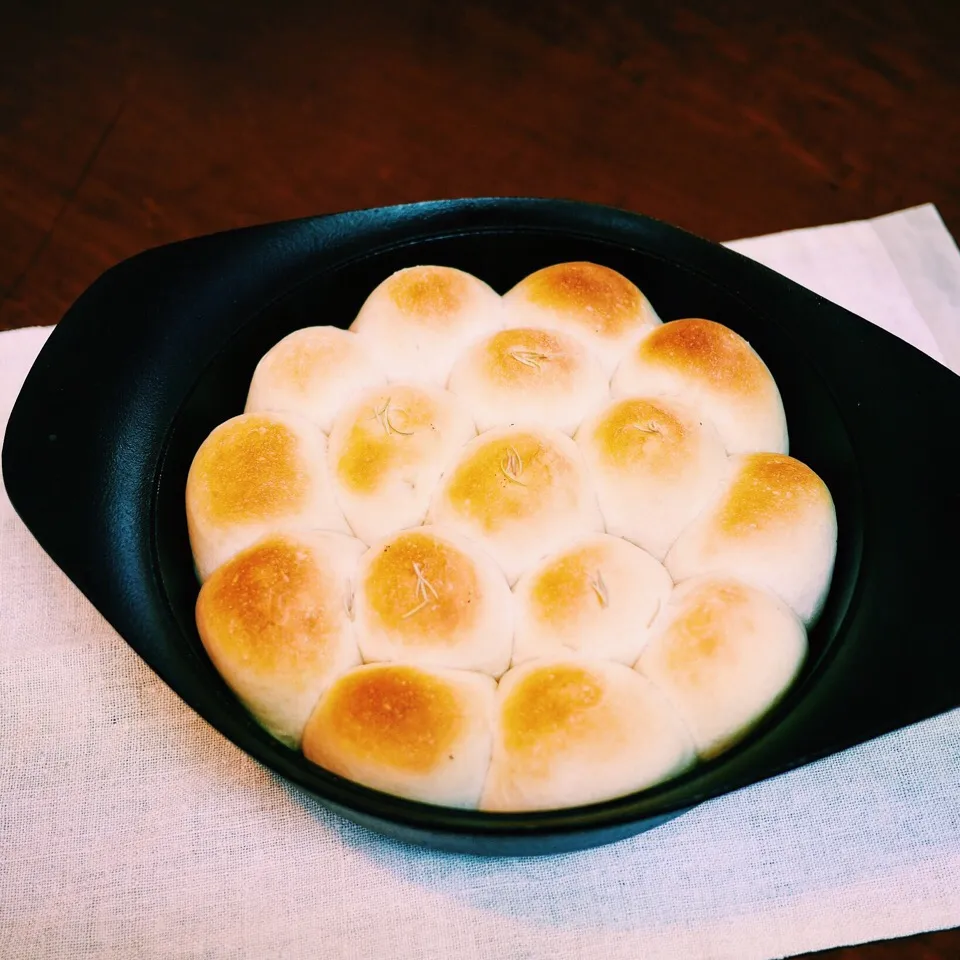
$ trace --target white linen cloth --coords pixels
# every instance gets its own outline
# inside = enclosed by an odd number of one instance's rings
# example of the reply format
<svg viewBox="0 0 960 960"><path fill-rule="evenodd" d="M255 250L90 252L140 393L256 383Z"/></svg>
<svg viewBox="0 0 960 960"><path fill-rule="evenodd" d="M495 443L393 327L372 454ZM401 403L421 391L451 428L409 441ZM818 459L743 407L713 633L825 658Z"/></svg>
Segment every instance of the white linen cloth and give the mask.
<svg viewBox="0 0 960 960"><path fill-rule="evenodd" d="M703 806L650 833L593 851L531 860L477 859L409 848L343 822L251 761L179 701L108 626L34 542L0 493L0 958L310 958L630 960L764 960L817 949L960 925L960 710L947 714ZM903 337L960 372L960 255L933 207L926 206L869 221L797 231L730 244ZM20 384L49 330L27 329L0 335L0 427L4 426Z"/></svg>

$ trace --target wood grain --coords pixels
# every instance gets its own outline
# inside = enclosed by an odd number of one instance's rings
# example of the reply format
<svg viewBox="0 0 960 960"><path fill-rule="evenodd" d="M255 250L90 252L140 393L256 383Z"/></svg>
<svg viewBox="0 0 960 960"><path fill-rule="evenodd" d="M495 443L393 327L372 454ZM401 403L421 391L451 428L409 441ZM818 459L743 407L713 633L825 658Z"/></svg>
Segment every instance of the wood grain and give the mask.
<svg viewBox="0 0 960 960"><path fill-rule="evenodd" d="M842 948L803 955L802 960L957 960L960 956L960 930L951 930L859 946Z"/></svg>
<svg viewBox="0 0 960 960"><path fill-rule="evenodd" d="M55 322L85 286L112 263L145 247L232 226L362 206L461 195L571 196L646 212L717 240L877 214L915 203L936 201L949 226L960 230L959 4L917 0L810 1L787 19L767 4L739 2L541 2L417 0L403 4L362 0L346 4L288 3L270 10L255 2L162 0L151 5L13 0L0 43L0 327Z"/></svg>
<svg viewBox="0 0 960 960"><path fill-rule="evenodd" d="M287 2L276 8L249 0L160 0L143 5L112 0L6 0L0 33L0 329L56 322L80 292L111 264L146 247L231 227L316 213L422 199L474 195L568 196L642 211L716 240L881 214L912 204L934 201L954 234L960 233L960 5L946 0L812 0L785 13L783 5L735 0L620 2L613 0L468 0L352 0L348 3ZM960 933L952 932L818 954L831 960L958 959Z"/></svg>

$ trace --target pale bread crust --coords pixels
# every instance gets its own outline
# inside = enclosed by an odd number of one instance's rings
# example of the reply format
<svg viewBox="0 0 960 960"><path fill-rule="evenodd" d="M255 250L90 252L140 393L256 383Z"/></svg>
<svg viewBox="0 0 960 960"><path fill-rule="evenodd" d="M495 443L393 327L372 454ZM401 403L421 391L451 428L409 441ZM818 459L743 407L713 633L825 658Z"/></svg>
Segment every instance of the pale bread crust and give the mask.
<svg viewBox="0 0 960 960"><path fill-rule="evenodd" d="M603 660L566 659L533 660L512 669L502 678L497 691L492 758L480 808L491 811L519 811L560 808L595 802L650 787L687 769L695 757L688 733L667 700L640 674L621 664Z"/></svg>
<svg viewBox="0 0 960 960"><path fill-rule="evenodd" d="M574 655L611 660L629 665L634 663L648 640L652 623L669 598L673 584L664 567L650 555L622 538L601 534L584 538L546 558L522 577L515 586L517 616L512 665L539 657Z"/></svg>
<svg viewBox="0 0 960 960"><path fill-rule="evenodd" d="M489 430L466 445L445 476L434 497L428 515L431 523L446 526L476 541L495 558L512 584L534 562L576 537L603 530L602 519L580 455L573 440L558 431L545 429L508 429Z"/></svg>
<svg viewBox="0 0 960 960"><path fill-rule="evenodd" d="M655 634L639 658L635 668L651 680L673 704L691 733L700 757L711 758L737 742L767 713L793 681L807 652L806 631L796 615L775 596L729 577L701 577L678 584L655 626Z"/></svg>
<svg viewBox="0 0 960 960"><path fill-rule="evenodd" d="M625 354L612 379L612 392L615 397L639 395L680 399L713 422L729 454L765 451L788 453L788 433L782 401L776 383L763 361L746 340L722 324L699 318L673 320L651 331Z"/></svg>
<svg viewBox="0 0 960 960"><path fill-rule="evenodd" d="M295 534L269 534L218 567L201 588L196 607L198 631L208 655L225 681L263 726L285 743L298 745L304 724L322 692L338 675L361 661L350 615L356 566L364 547L359 541L337 533L302 532Z"/></svg>
<svg viewBox="0 0 960 960"><path fill-rule="evenodd" d="M661 561L684 528L694 519L722 483L729 469L722 441L710 421L680 402L659 398L631 397L613 402L579 427L575 438L596 490L607 533L626 538Z"/></svg>
<svg viewBox="0 0 960 960"><path fill-rule="evenodd" d="M481 431L496 427L530 424L572 434L587 414L602 405L609 398L609 379L596 356L576 338L564 332L522 327L498 332L470 347L453 366L448 389L463 400Z"/></svg>
<svg viewBox="0 0 960 960"><path fill-rule="evenodd" d="M819 476L800 460L779 454L749 454L731 458L730 477L714 499L678 538L663 562L676 581L703 574L725 574L770 591L785 601L808 626L818 618L829 588L836 551L837 525L835 508L829 490Z"/></svg>
<svg viewBox="0 0 960 960"><path fill-rule="evenodd" d="M508 668L513 644L514 622L514 600L502 571L492 558L471 541L443 528L425 526L397 533L374 544L360 560L354 614L363 661L394 661L426 666L472 670L498 676Z"/></svg>
<svg viewBox="0 0 960 960"><path fill-rule="evenodd" d="M363 304L350 329L366 342L391 382L421 383L445 387L454 362L468 345L504 326L502 298L488 285L470 274L445 266L423 265L397 271L378 285Z"/></svg>
<svg viewBox="0 0 960 960"><path fill-rule="evenodd" d="M362 390L386 383L386 377L366 342L353 333L333 326L314 326L297 330L286 336L265 354L256 367L247 396L245 412L279 411L297 414L315 422L323 432L329 434L335 416L340 409Z"/></svg>
<svg viewBox="0 0 960 960"><path fill-rule="evenodd" d="M263 535L271 531L315 529L346 533L351 531L336 501L326 466L326 438L314 423L291 413L264 412L238 415L215 428L197 451L189 471L186 492L188 530L195 563L201 580L206 579L218 566Z"/></svg>
<svg viewBox="0 0 960 960"><path fill-rule="evenodd" d="M339 775L381 791L439 805L466 808L476 808L489 766L495 681L484 674L397 664L374 664L358 667L338 679L321 699L305 727L302 748L307 759Z"/></svg>
<svg viewBox="0 0 960 960"><path fill-rule="evenodd" d="M475 424L460 401L449 392L433 386L394 384L365 391L337 414L328 445L329 470L335 497L354 534L368 544L395 531L422 523L444 470L476 434Z"/></svg>
<svg viewBox="0 0 960 960"><path fill-rule="evenodd" d="M552 265L530 274L504 295L506 327L536 327L561 331L577 337L600 358L607 376L611 374L627 348L645 333L659 325L661 321L650 303L635 284L618 272L602 265L580 261Z"/></svg>

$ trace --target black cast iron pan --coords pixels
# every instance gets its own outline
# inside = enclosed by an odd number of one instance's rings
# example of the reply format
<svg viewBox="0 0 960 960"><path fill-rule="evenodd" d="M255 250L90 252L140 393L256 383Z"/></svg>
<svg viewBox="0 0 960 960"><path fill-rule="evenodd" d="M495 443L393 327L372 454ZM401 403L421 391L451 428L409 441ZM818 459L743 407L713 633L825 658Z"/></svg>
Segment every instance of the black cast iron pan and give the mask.
<svg viewBox="0 0 960 960"><path fill-rule="evenodd" d="M546 854L606 843L655 826L696 804L960 705L960 630L955 612L960 534L960 379L916 349L739 254L653 220L608 208L555 200L481 199L436 202L352 212L232 231L149 250L109 270L75 303L46 343L16 402L3 443L3 476L12 504L43 547L141 657L194 709L240 748L345 817L405 841L479 854ZM799 681L765 722L740 746L660 788L600 804L554 812L497 815L433 807L368 790L315 767L262 732L230 693L202 650L194 625L195 582L182 501L187 471L196 448L215 425L240 411L258 357L289 331L311 324L348 325L372 287L400 267L431 262L466 269L502 292L535 268L567 260L591 260L618 269L644 290L664 320L703 315L744 334L770 367L784 397L793 453L822 475L835 498L840 532L836 571L824 615L810 635L811 653Z"/></svg>

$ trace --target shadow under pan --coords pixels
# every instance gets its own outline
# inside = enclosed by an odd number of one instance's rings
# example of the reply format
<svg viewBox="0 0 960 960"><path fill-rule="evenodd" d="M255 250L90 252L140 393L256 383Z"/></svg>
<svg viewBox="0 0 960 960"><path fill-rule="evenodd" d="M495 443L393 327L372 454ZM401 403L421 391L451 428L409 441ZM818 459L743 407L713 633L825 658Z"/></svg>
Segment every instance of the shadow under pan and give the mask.
<svg viewBox="0 0 960 960"><path fill-rule="evenodd" d="M477 854L535 854L560 852L609 842L655 826L699 803L960 705L960 635L953 609L960 527L960 488L951 470L960 453L960 379L909 345L742 256L647 218L597 206L552 200L488 199L437 202L348 213L233 231L149 250L109 270L72 307L39 355L14 408L3 444L3 474L11 502L42 546L147 663L195 710L247 753L351 820L402 840ZM372 791L317 768L264 733L228 690L203 651L193 620L197 591L185 521L184 486L192 456L213 426L242 411L252 371L262 354L288 332L315 323L348 326L368 293L394 270L418 264L443 264L471 272L502 292L540 266L586 259L615 268L641 287L664 320L700 316L725 324L747 338L774 373L787 413L792 454L810 465L827 483L836 502L839 536L835 576L823 615L810 634L810 654L800 677L780 704L746 740L717 759L653 790L585 807L526 814L492 814L435 807Z"/></svg>

